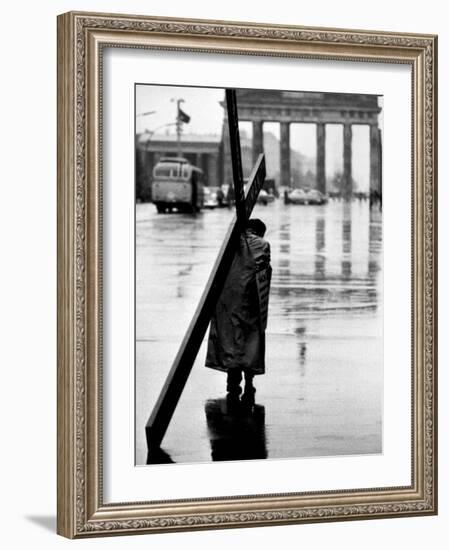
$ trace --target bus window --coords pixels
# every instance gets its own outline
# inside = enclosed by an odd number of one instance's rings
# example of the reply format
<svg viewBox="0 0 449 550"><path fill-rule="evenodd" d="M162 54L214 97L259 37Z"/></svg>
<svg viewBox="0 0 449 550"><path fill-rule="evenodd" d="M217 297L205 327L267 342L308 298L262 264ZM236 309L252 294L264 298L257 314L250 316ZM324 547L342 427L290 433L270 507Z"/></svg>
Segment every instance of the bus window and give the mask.
<svg viewBox="0 0 449 550"><path fill-rule="evenodd" d="M158 167L155 171L155 177L170 177L172 176L172 172L171 167L167 167L165 166L163 167Z"/></svg>

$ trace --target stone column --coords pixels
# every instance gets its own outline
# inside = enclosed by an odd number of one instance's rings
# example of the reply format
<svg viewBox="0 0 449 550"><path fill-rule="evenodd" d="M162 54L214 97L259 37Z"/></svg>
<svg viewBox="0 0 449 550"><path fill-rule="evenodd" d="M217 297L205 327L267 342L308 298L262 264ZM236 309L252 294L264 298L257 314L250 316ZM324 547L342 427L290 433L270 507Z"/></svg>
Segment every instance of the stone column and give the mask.
<svg viewBox="0 0 449 550"><path fill-rule="evenodd" d="M281 122L280 125L280 185L289 187L291 182L290 154L290 123L286 122Z"/></svg>
<svg viewBox="0 0 449 550"><path fill-rule="evenodd" d="M207 155L207 167L208 181L208 185L213 186L218 186L220 182L219 183L218 169L217 171L218 164L217 153L211 153Z"/></svg>
<svg viewBox="0 0 449 550"><path fill-rule="evenodd" d="M263 120L257 120L253 122L253 126L252 149L252 154L253 166L256 161L259 154L263 152Z"/></svg>
<svg viewBox="0 0 449 550"><path fill-rule="evenodd" d="M222 183L228 185L233 183L232 168L232 163L230 147L229 128L228 121L226 113L223 119L222 134L222 176Z"/></svg>
<svg viewBox="0 0 449 550"><path fill-rule="evenodd" d="M202 162L203 164L203 154L201 153L196 153L196 159L195 164L198 168L203 169Z"/></svg>
<svg viewBox="0 0 449 550"><path fill-rule="evenodd" d="M343 197L347 200L352 199L352 128L351 124L346 123L344 124L343 137L344 142L343 149Z"/></svg>
<svg viewBox="0 0 449 550"><path fill-rule="evenodd" d="M326 182L325 159L325 123L317 123L316 128L317 149L316 164L316 185L318 190L323 193L326 193Z"/></svg>
<svg viewBox="0 0 449 550"><path fill-rule="evenodd" d="M370 125L370 192L377 192L381 193L381 164L380 141L380 131L376 123L375 124Z"/></svg>

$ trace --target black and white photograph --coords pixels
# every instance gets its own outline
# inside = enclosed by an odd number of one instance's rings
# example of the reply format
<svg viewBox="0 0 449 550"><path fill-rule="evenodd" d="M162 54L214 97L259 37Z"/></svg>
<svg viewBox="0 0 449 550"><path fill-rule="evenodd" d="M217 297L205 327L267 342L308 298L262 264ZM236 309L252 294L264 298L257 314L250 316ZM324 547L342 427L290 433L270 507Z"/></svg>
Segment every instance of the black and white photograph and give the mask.
<svg viewBox="0 0 449 550"><path fill-rule="evenodd" d="M370 30L369 23L326 27L326 22L293 17L264 23L252 6L247 21L190 17L71 11L58 16L57 140L57 532L65 538L81 538L164 533L173 541L180 531L194 531L210 547L209 531L302 524L306 538L327 530L326 544L333 544L335 524L340 530L357 520L353 541L359 541L369 519L405 518L409 524L438 514L438 303L437 175L438 169L437 35L406 28ZM383 542L398 539L389 529ZM365 533L364 538L379 546L379 540Z"/></svg>
<svg viewBox="0 0 449 550"><path fill-rule="evenodd" d="M383 453L383 274L382 175L383 97L378 95L265 89L226 89L141 83L135 86L135 464L139 466L159 464L368 455Z"/></svg>

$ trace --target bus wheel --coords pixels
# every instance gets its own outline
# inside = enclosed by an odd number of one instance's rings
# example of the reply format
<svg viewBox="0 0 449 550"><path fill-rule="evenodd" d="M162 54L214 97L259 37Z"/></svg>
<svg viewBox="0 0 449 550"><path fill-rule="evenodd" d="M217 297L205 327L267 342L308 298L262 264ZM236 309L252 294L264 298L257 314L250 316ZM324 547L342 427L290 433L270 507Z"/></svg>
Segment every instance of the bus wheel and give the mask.
<svg viewBox="0 0 449 550"><path fill-rule="evenodd" d="M160 214L165 212L165 207L163 205L159 204L156 205L157 211Z"/></svg>

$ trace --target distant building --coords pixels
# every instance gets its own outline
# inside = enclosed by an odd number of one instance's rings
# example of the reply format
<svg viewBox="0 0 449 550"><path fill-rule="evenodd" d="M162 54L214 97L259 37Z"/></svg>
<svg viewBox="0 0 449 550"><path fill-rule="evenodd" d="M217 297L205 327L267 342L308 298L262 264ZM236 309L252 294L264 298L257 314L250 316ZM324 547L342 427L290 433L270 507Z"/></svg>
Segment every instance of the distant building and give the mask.
<svg viewBox="0 0 449 550"><path fill-rule="evenodd" d="M266 159L266 166L267 178L275 180L277 188L280 184L280 139L270 132L265 132L263 146ZM314 169L315 159L302 154L294 149L290 149L291 175L291 179L290 183L293 188L303 184L304 174ZM252 140L245 132L241 132L240 135L242 155L242 161L244 177L248 177L253 167L253 145Z"/></svg>
<svg viewBox="0 0 449 550"><path fill-rule="evenodd" d="M183 134L181 140L181 146L182 156L201 169L205 175L206 184L212 186L219 185L221 181L222 149L221 135L205 135ZM153 168L160 158L179 155L176 135L153 135L148 131L137 136L136 165L136 171L137 187L147 187L151 180Z"/></svg>
<svg viewBox="0 0 449 550"><path fill-rule="evenodd" d="M277 188L281 185L296 187L315 187L326 193L326 125L341 124L343 128L343 142L341 190L344 196L350 197L355 189L352 167L352 128L356 125L368 125L370 142L369 163L370 191L381 194L382 188L381 133L378 122L378 117L381 111L377 96L362 94L331 94L325 93L252 90L239 90L237 95L239 120L252 123L252 139L241 131L241 152L244 177L248 177L259 153L263 151L266 157L267 177L275 180ZM223 122L221 134L205 135L183 134L181 138L181 155L204 171L206 185L213 186L231 183L233 178L227 112L223 101ZM147 191L150 187L153 167L162 156L179 156L177 135L163 135L147 132L137 136L136 161L136 178L137 196L145 200L149 199ZM316 154L312 159L290 148L290 126L294 123L316 124ZM264 122L279 123L280 139L270 132L263 132Z"/></svg>
<svg viewBox="0 0 449 550"><path fill-rule="evenodd" d="M225 131L223 136L215 135L207 135L183 134L181 142L182 156L204 171L206 184L210 186L217 186L232 181L226 181L226 174L230 174L230 169L224 167L223 140L228 138ZM137 135L136 163L137 197L143 200L150 200L149 191L154 166L161 157L178 156L177 140L176 135L163 135L153 136L148 132ZM280 179L280 147L279 140L273 133L266 133L264 137L264 150L266 155L267 177L273 179L278 186ZM292 186L301 185L303 175L315 161L297 151L291 150L291 162ZM245 132L241 132L241 152L244 177L248 177L253 167L253 145L252 140Z"/></svg>
<svg viewBox="0 0 449 550"><path fill-rule="evenodd" d="M264 123L278 123L280 130L279 155L280 163L280 174L279 183L284 186L297 185L291 156L290 137L290 127L292 123L312 124L316 125L316 155L314 169L300 167L305 177L307 173L314 175L316 186L321 192L326 192L326 125L341 124L343 128L343 187L345 197L350 197L353 191L352 162L352 138L353 126L363 125L369 127L370 150L369 155L369 168L370 190L381 194L382 184L381 156L382 138L379 123L379 115L382 110L377 95L358 94L246 89L238 89L237 100L239 121L252 122L252 163L254 164L259 154L267 151L263 129ZM231 179L229 142L226 135L226 117L225 102L221 102L224 109L223 139L225 180Z"/></svg>

